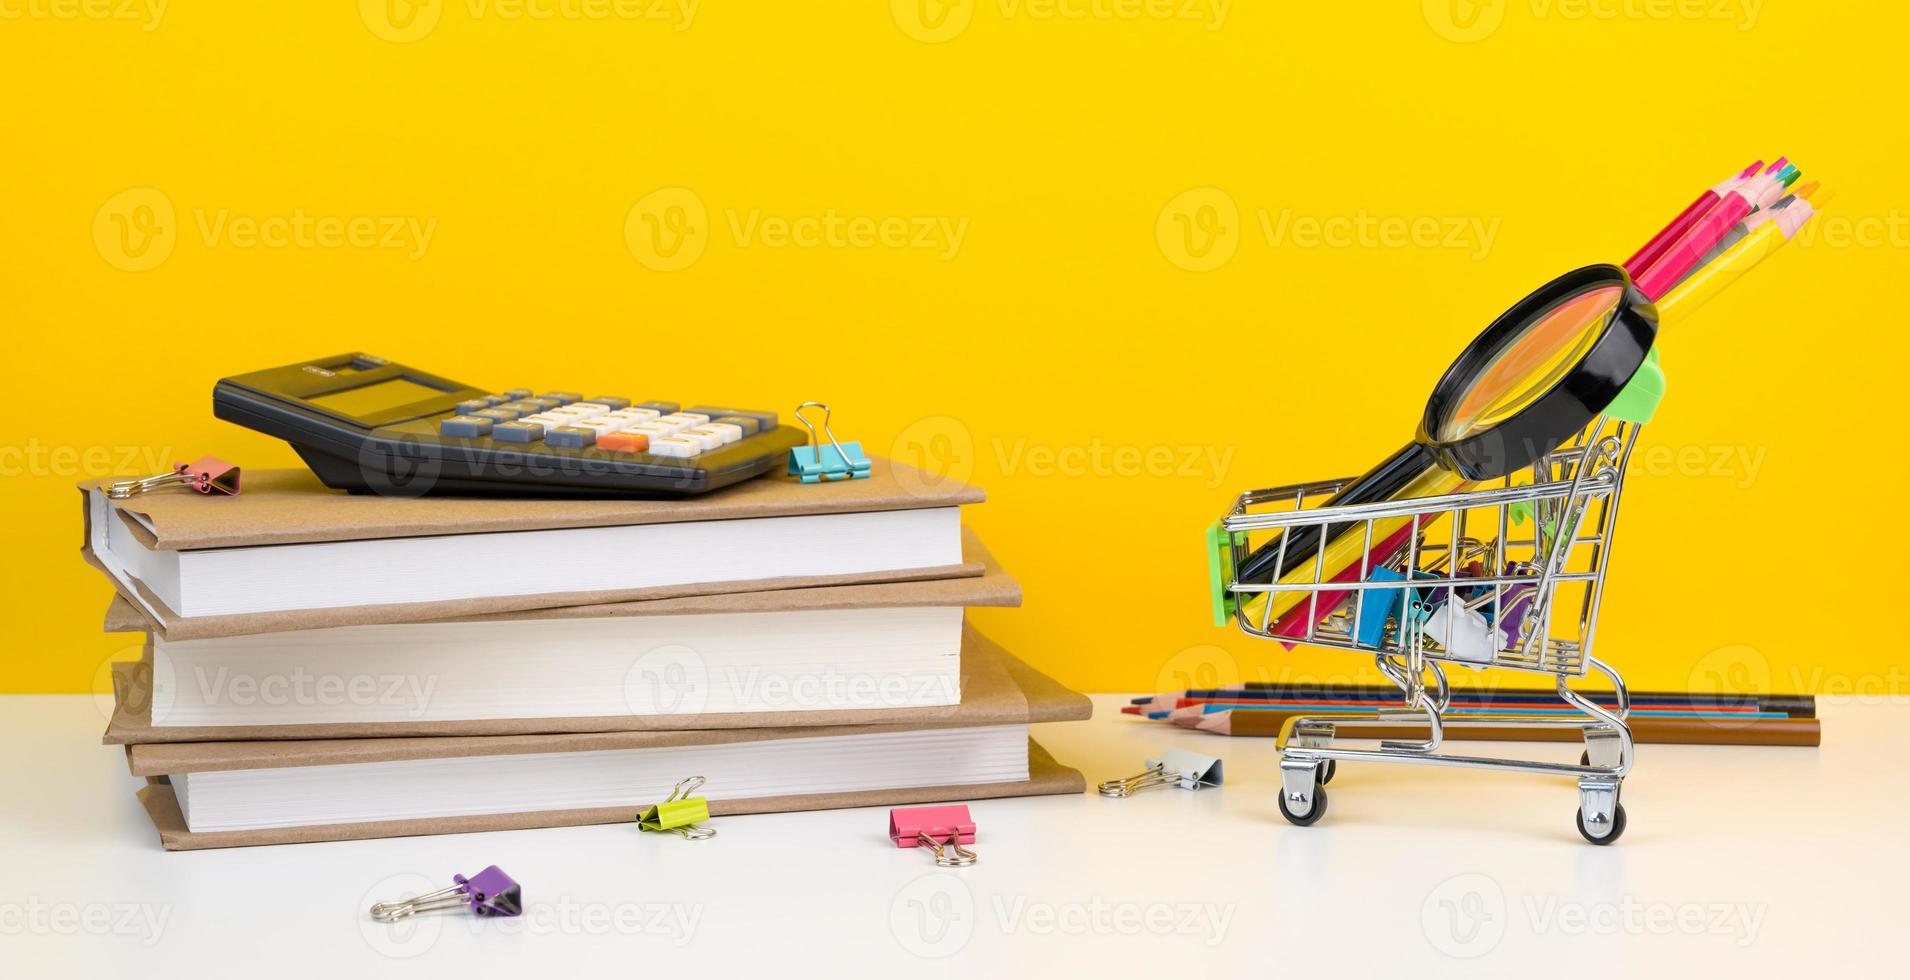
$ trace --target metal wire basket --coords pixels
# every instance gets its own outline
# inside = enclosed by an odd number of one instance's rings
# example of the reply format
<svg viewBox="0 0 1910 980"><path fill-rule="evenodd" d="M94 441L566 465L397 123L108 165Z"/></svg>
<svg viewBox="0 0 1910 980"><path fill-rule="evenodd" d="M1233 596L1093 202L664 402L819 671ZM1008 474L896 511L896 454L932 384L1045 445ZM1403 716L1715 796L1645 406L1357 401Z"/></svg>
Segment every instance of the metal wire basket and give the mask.
<svg viewBox="0 0 1910 980"><path fill-rule="evenodd" d="M1400 705L1365 715L1302 716L1291 720L1282 748L1282 813L1294 824L1309 825L1321 818L1337 760L1405 762L1575 776L1580 790L1579 830L1599 845L1618 839L1625 819L1618 792L1633 758L1626 688L1618 672L1594 656L1594 640L1623 481L1639 425L1601 417L1568 443L1512 477L1442 495L1349 506L1326 505L1347 479L1249 491L1214 528L1209 539L1216 576L1216 611L1252 636L1369 654L1402 694ZM1554 674L1557 695L1583 717L1493 715L1489 718L1446 717L1451 695L1445 665ZM1450 754L1442 751L1445 728L1468 724L1582 729L1586 751L1578 765ZM1321 540L1357 541L1357 562L1330 560L1325 546L1291 569L1284 550L1298 530L1317 527ZM1242 582L1233 577L1239 561L1259 547L1276 548L1287 574L1273 582ZM1424 740L1383 740L1377 749L1346 747L1335 740L1342 728L1354 739L1360 727L1424 725ZM1594 670L1612 683L1609 708L1567 685Z"/></svg>

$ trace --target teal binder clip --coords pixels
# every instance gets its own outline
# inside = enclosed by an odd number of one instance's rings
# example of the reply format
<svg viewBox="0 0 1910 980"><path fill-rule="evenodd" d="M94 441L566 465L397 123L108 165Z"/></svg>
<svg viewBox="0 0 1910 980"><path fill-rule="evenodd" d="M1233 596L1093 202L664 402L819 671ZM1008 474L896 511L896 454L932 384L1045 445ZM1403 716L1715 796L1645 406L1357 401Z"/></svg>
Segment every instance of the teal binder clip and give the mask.
<svg viewBox="0 0 1910 980"><path fill-rule="evenodd" d="M835 437L829 423L830 409L825 403L805 402L796 409L795 416L810 432L808 447L797 447L790 450L787 472L806 484L853 479L867 479L871 472L871 462L863 453L858 442L843 443ZM823 445L814 424L803 416L803 408L818 407L824 411L822 434L828 438L828 445Z"/></svg>

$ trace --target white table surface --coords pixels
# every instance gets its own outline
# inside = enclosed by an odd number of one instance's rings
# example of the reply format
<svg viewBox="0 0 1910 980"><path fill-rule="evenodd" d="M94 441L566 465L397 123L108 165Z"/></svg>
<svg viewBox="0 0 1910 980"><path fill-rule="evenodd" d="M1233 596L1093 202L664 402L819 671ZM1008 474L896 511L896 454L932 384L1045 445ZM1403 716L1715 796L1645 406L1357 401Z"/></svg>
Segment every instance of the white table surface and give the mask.
<svg viewBox="0 0 1910 980"><path fill-rule="evenodd" d="M1901 886L1910 876L1910 793L1904 745L1910 701L1824 703L1825 743L1820 749L1645 746L1623 792L1630 827L1614 847L1582 844L1571 821L1577 797L1570 780L1419 767L1342 764L1322 823L1294 829L1275 811L1276 755L1270 739L1221 739L1121 717L1116 696L1098 697L1095 721L1042 727L1037 737L1092 781L1134 771L1151 749L1173 744L1226 758L1227 786L1195 793L1159 788L1122 801L1088 796L975 802L981 865L955 872L933 868L925 852L888 846L883 809L726 818L709 843L638 835L630 825L174 853L160 851L118 750L99 745L100 706L84 695L0 697L7 751L0 758L0 960L11 975L274 976L564 976L566 971L906 977L991 974L1105 977L1216 970L1215 976L1469 975L1537 978L1648 975L1905 975ZM512 921L443 913L392 929L369 921L367 904L496 862L525 885L528 913ZM1557 759L1576 747L1510 746Z"/></svg>

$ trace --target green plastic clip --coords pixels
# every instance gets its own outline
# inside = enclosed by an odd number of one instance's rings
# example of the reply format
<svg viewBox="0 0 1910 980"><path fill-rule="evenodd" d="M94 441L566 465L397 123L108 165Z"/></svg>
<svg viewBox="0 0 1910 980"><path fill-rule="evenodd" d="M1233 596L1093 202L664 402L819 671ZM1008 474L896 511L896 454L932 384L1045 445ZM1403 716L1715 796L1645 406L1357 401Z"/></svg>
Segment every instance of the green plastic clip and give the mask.
<svg viewBox="0 0 1910 980"><path fill-rule="evenodd" d="M688 795L702 786L706 780L701 776L694 776L677 783L669 798L662 802L645 808L638 813L637 822L640 830L648 832L674 832L690 840L704 840L716 836L716 830L695 825L709 818L707 799Z"/></svg>
<svg viewBox="0 0 1910 980"><path fill-rule="evenodd" d="M1235 567L1232 550L1232 536L1222 528L1222 521L1217 520L1207 528L1207 547L1210 582L1211 611L1215 626L1225 627L1234 619L1239 599L1229 588Z"/></svg>
<svg viewBox="0 0 1910 980"><path fill-rule="evenodd" d="M1654 346L1631 379L1606 409L1604 414L1608 417L1640 425L1650 422L1666 390L1666 379L1659 361L1659 350Z"/></svg>

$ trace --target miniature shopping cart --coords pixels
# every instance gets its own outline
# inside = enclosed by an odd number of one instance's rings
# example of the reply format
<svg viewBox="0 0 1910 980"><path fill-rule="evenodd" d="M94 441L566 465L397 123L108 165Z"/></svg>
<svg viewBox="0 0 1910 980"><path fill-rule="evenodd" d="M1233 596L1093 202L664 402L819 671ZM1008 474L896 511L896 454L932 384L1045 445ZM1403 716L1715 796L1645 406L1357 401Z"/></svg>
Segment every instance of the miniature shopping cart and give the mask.
<svg viewBox="0 0 1910 980"><path fill-rule="evenodd" d="M1594 639L1623 478L1639 425L1601 417L1572 440L1510 477L1440 495L1346 506L1326 504L1350 479L1246 492L1209 534L1218 618L1231 619L1250 635L1368 654L1401 692L1401 702L1365 714L1307 714L1290 720L1282 745L1280 810L1291 823L1304 826L1318 821L1328 808L1325 789L1339 760L1396 762L1573 776L1579 786L1578 830L1593 844L1612 843L1626 828L1619 788L1634 759L1626 687L1618 672L1594 656ZM1565 708L1523 715L1468 716L1449 713L1448 666L1550 673ZM1443 742L1446 729L1468 725L1580 729L1585 747L1577 765L1448 753ZM1286 574L1268 582L1239 582L1234 571L1255 547L1284 548L1309 527L1321 542L1350 534L1359 545L1357 566L1335 567L1323 546L1294 568L1279 554ZM1361 730L1402 728L1425 738L1383 738L1377 748L1348 748L1335 737L1358 738ZM1567 684L1595 670L1614 686L1598 701Z"/></svg>

